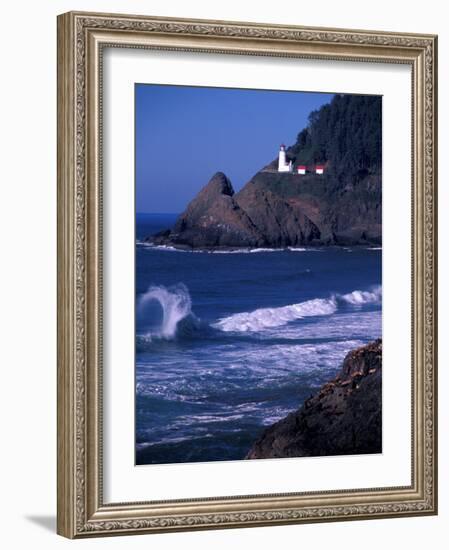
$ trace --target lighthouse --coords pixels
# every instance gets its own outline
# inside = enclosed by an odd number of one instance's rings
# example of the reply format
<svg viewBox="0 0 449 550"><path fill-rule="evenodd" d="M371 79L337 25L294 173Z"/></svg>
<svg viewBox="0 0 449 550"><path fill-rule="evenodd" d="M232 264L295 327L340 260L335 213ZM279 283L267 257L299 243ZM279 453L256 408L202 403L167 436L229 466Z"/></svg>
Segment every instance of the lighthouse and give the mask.
<svg viewBox="0 0 449 550"><path fill-rule="evenodd" d="M281 172L291 172L292 170L292 161L287 162L286 157L286 148L284 144L281 144L280 146L278 162L278 171Z"/></svg>

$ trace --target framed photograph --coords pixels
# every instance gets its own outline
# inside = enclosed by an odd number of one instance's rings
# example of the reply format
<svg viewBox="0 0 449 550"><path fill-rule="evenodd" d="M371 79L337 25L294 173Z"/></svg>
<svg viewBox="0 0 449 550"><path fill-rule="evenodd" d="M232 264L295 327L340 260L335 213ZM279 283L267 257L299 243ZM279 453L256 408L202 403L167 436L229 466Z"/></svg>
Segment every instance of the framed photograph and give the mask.
<svg viewBox="0 0 449 550"><path fill-rule="evenodd" d="M437 514L436 361L436 273L437 37L428 35L72 12L58 17L58 533L71 539L95 536Z"/></svg>

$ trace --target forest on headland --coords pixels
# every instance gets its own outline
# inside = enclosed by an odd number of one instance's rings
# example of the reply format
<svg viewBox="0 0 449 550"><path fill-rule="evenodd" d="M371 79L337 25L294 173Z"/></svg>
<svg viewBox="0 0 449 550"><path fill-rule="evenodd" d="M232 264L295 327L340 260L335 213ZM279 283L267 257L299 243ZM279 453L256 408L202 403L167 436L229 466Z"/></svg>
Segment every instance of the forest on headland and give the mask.
<svg viewBox="0 0 449 550"><path fill-rule="evenodd" d="M340 181L347 179L357 182L370 174L380 174L382 162L381 131L381 96L336 95L331 102L310 113L307 126L299 132L296 143L287 150L287 154L294 159L295 165L323 164L327 163L329 172Z"/></svg>

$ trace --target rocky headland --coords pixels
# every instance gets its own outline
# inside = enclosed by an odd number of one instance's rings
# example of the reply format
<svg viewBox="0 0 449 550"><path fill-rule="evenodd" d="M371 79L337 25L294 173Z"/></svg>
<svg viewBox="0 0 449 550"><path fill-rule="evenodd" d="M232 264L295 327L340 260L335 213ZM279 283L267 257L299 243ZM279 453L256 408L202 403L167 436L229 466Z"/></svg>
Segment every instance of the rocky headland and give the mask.
<svg viewBox="0 0 449 550"><path fill-rule="evenodd" d="M308 399L299 409L266 429L247 454L246 459L318 456L382 453L382 339L369 344L349 352L345 358L341 370L335 378L321 387L319 391Z"/></svg>
<svg viewBox="0 0 449 550"><path fill-rule="evenodd" d="M255 174L237 194L228 178L223 172L217 172L190 203L171 228L147 237L146 242L188 249L204 249L312 246L332 245L336 246L381 245L382 196L381 191L381 103L379 98L368 98L364 96L336 96L330 104L311 114L308 127L300 132L295 143L286 150L287 159L293 162L293 172L277 172L277 158L270 162ZM324 174L317 174L311 171L303 175L296 173L296 167L302 164L311 165L319 162L325 164Z"/></svg>

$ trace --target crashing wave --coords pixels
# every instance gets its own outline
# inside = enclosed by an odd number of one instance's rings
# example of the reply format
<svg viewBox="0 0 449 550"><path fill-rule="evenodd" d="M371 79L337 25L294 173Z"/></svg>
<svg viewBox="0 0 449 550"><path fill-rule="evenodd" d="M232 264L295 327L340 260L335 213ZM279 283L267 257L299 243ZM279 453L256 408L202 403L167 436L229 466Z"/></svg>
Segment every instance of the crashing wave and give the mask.
<svg viewBox="0 0 449 550"><path fill-rule="evenodd" d="M212 326L225 332L242 332L257 331L269 328L278 327L297 320L308 317L331 315L337 311L339 303L343 302L352 306L360 307L364 304L380 304L382 297L382 287L378 286L369 291L364 291L356 290L350 293L343 295L336 295L326 299L314 299L295 304L274 308L262 308L249 312L238 313L221 319Z"/></svg>
<svg viewBox="0 0 449 550"><path fill-rule="evenodd" d="M341 300L351 305L355 306L359 306L370 303L375 304L380 304L382 299L382 286L375 286L371 291L366 291L356 290L350 293L340 296Z"/></svg>
<svg viewBox="0 0 449 550"><path fill-rule="evenodd" d="M271 308L260 308L253 311L237 313L220 319L210 327L201 326L199 321L192 312L192 304L188 289L183 283L170 287L152 286L142 295L138 303L138 312L142 315L150 302L158 302L162 309L162 321L157 330L140 337L139 342L144 346L152 342L153 338L171 340L178 336L190 337L197 336L199 328L204 337L209 331L217 330L224 332L253 332L280 326L305 318L331 315L337 311L340 306L359 308L366 304L379 305L382 299L382 286L376 286L369 290L355 290L350 293L334 295L328 298L317 298L294 304Z"/></svg>
<svg viewBox="0 0 449 550"><path fill-rule="evenodd" d="M191 308L191 299L187 288L183 283L167 288L163 286L151 286L140 298L137 306L138 312L142 314L149 303L155 301L159 303L162 309L162 321L160 327L155 336L166 339L173 339L176 335L178 329L178 325L185 319L193 315ZM145 336L151 340L151 333Z"/></svg>
<svg viewBox="0 0 449 550"><path fill-rule="evenodd" d="M246 312L238 313L221 319L213 326L225 332L236 332L257 331L262 329L281 326L293 321L308 317L322 315L329 315L333 313L337 310L337 303L334 297L329 299L317 299L309 300L304 302L276 308L263 308L250 312Z"/></svg>

